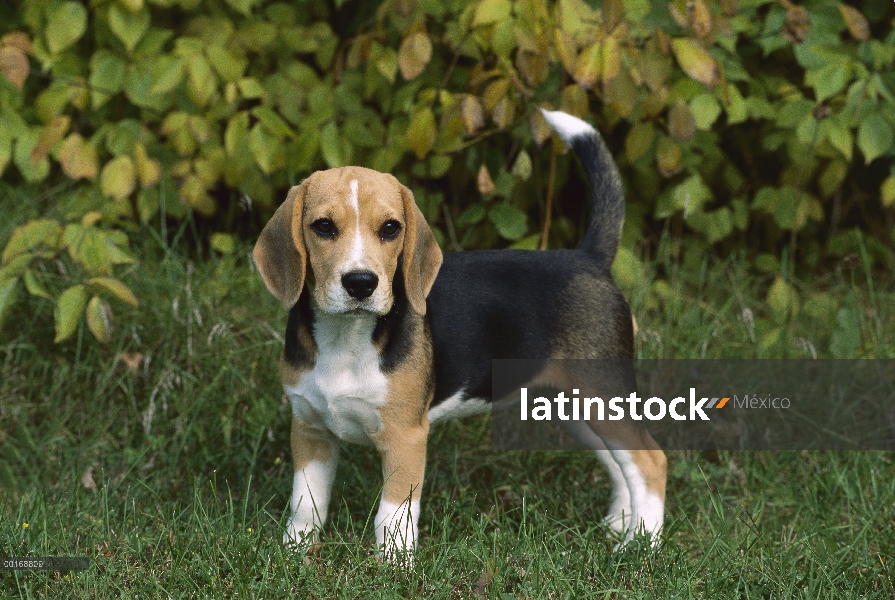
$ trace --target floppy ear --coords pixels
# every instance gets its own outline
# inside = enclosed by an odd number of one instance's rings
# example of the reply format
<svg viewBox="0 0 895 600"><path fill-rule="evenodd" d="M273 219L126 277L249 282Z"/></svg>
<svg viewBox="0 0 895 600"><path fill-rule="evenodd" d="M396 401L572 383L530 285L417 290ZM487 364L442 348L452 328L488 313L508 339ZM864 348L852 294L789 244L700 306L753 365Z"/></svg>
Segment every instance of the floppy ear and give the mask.
<svg viewBox="0 0 895 600"><path fill-rule="evenodd" d="M262 231L253 251L254 261L267 288L289 310L297 301L303 288L306 270L307 254L303 238L301 223L307 186L307 180L302 184L291 188L284 203L280 206Z"/></svg>
<svg viewBox="0 0 895 600"><path fill-rule="evenodd" d="M413 310L420 315L426 315L426 298L430 291L442 263L442 253L428 224L417 206L411 191L399 183L402 197L406 224L405 228L403 252L403 272L407 297Z"/></svg>

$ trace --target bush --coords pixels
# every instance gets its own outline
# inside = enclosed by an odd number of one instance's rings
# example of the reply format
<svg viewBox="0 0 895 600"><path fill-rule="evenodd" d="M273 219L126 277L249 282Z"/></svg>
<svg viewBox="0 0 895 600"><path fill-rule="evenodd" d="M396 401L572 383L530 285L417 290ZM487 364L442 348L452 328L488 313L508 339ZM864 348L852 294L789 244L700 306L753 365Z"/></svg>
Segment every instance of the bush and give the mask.
<svg viewBox="0 0 895 600"><path fill-rule="evenodd" d="M233 246L232 233L256 234L287 188L316 169L356 164L394 173L409 186L445 248L538 247L543 236L552 248L575 244L587 217L582 178L535 108L557 108L595 121L616 152L630 195L619 272L638 273L640 239L648 250L664 238L700 261L705 252L748 247L758 268L788 278L796 267L807 273L828 257L861 251L879 266L895 267L890 241L895 200L895 39L885 2L866 0L861 8L820 0L796 4L766 0L603 0L596 8L581 0L386 1L376 5L356 0L273 2L258 0L99 0L88 6L68 0L29 0L0 10L0 170L7 189L62 184L46 214L14 231L2 256L0 318L14 304L21 282L32 296L56 298L57 342L73 333L84 311L93 334L107 340L111 309L104 297L137 302L113 273L115 265L131 261L126 233L139 224L191 219L223 250ZM854 235L855 225L871 235Z"/></svg>

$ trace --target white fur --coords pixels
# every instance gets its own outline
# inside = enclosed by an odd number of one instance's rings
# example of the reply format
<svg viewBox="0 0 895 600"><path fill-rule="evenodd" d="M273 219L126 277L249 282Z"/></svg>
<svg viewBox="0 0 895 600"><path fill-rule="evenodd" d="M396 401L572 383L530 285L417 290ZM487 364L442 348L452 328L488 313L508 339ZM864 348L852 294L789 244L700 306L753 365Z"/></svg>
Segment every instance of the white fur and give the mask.
<svg viewBox="0 0 895 600"><path fill-rule="evenodd" d="M572 140L577 137L587 135L591 135L595 132L594 128L584 121L578 118L561 111L548 111L540 109L544 117L548 123L566 144L570 145Z"/></svg>
<svg viewBox="0 0 895 600"><path fill-rule="evenodd" d="M650 492L646 486L645 481L630 452L626 450L610 450L624 477L630 494L631 513L629 522L625 524L626 535L618 546L622 546L631 540L636 533L645 533L651 535L653 543L658 543L664 517L664 503L657 495Z"/></svg>
<svg viewBox="0 0 895 600"><path fill-rule="evenodd" d="M632 513L631 494L624 473L601 437L596 434L584 421L561 422L562 427L572 433L577 440L591 449L607 470L613 489L610 507L604 521L608 527L620 535L626 533L626 526L630 526Z"/></svg>
<svg viewBox="0 0 895 600"><path fill-rule="evenodd" d="M388 558L396 558L399 554L412 552L416 548L418 536L418 527L420 511L420 501L416 499L409 502L409 515L408 511L408 502L403 502L398 505L381 498L379 510L374 520L374 526L377 546L382 549L382 554Z"/></svg>
<svg viewBox="0 0 895 600"><path fill-rule="evenodd" d="M376 323L376 316L368 313L331 315L316 310L313 334L318 347L318 353L314 369L303 376L297 385L284 387L292 403L293 412L299 419L329 430L341 440L366 445L372 445L369 435L381 429L382 424L378 409L385 404L388 382L379 365L380 356L370 339Z"/></svg>
<svg viewBox="0 0 895 600"><path fill-rule="evenodd" d="M347 200L348 205L353 208L356 219L356 225L354 238L351 252L344 271L345 273L364 268L366 262L363 241L361 234L360 217L360 211L358 203L358 183L356 179L350 182L350 194Z"/></svg>
<svg viewBox="0 0 895 600"><path fill-rule="evenodd" d="M292 515L284 537L284 543L296 543L302 545L308 545L316 540L317 534L326 521L331 490L335 476L338 459L338 447L334 444L330 459L325 463L312 461L301 471L294 473L293 490L290 504Z"/></svg>
<svg viewBox="0 0 895 600"><path fill-rule="evenodd" d="M428 412L429 423L432 424L443 421L457 419L490 411L491 406L489 402L479 398L465 398L464 390L461 390L456 393L432 408Z"/></svg>

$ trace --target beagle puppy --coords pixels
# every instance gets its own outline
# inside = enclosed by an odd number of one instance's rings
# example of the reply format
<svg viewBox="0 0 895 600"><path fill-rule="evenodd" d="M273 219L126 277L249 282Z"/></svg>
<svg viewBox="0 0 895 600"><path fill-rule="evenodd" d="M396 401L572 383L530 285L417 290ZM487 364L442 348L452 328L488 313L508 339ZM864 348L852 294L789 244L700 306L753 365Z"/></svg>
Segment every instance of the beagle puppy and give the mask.
<svg viewBox="0 0 895 600"><path fill-rule="evenodd" d="M261 233L254 251L255 263L268 289L289 312L280 370L283 385L292 407L291 443L294 465L291 517L283 541L309 548L326 519L341 441L375 446L381 456L384 485L374 525L377 546L386 557L395 557L416 547L428 432L432 423L490 409L492 358L633 358L632 317L628 306L609 272L618 246L624 214L624 197L617 169L599 134L588 123L564 113L543 111L547 121L583 162L592 191L593 217L579 249L541 252L507 250L459 252L443 256L409 189L392 176L356 166L316 172L292 190ZM663 522L666 461L663 453L642 427L615 422L612 432L592 421L574 432L607 467L614 489L607 523L627 541L638 531L657 535ZM541 374L532 384L557 384L564 376L555 370Z"/></svg>

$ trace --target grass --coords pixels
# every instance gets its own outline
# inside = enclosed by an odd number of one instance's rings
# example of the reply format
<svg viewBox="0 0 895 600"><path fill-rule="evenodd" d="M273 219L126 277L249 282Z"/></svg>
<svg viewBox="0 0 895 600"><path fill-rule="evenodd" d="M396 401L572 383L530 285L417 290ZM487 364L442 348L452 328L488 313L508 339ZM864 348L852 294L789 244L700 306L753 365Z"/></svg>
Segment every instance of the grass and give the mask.
<svg viewBox="0 0 895 600"><path fill-rule="evenodd" d="M93 564L87 572L0 572L0 596L28 598L266 598L826 598L895 596L895 464L887 452L672 452L670 458L666 528L658 551L637 540L624 552L614 554L599 521L609 502L610 486L600 466L587 454L564 452L493 452L487 416L443 425L433 429L423 500L420 548L414 570L397 569L374 559L372 521L382 479L374 451L347 445L340 463L321 551L306 560L280 545L291 486L289 409L280 391L276 366L286 317L249 266L247 247L232 256L189 260L148 239L140 256L149 257L122 276L144 302L137 312L115 304L117 329L110 347L97 346L84 326L71 343L52 345L52 303L38 300L3 329L0 347L0 556L89 555ZM871 286L869 273L844 266L810 282L794 282L801 310L776 315L764 299L773 276L748 278L741 257L719 260L697 256L676 262L656 260L625 284L640 325L638 353L646 357L714 357L895 356L895 288Z"/></svg>

